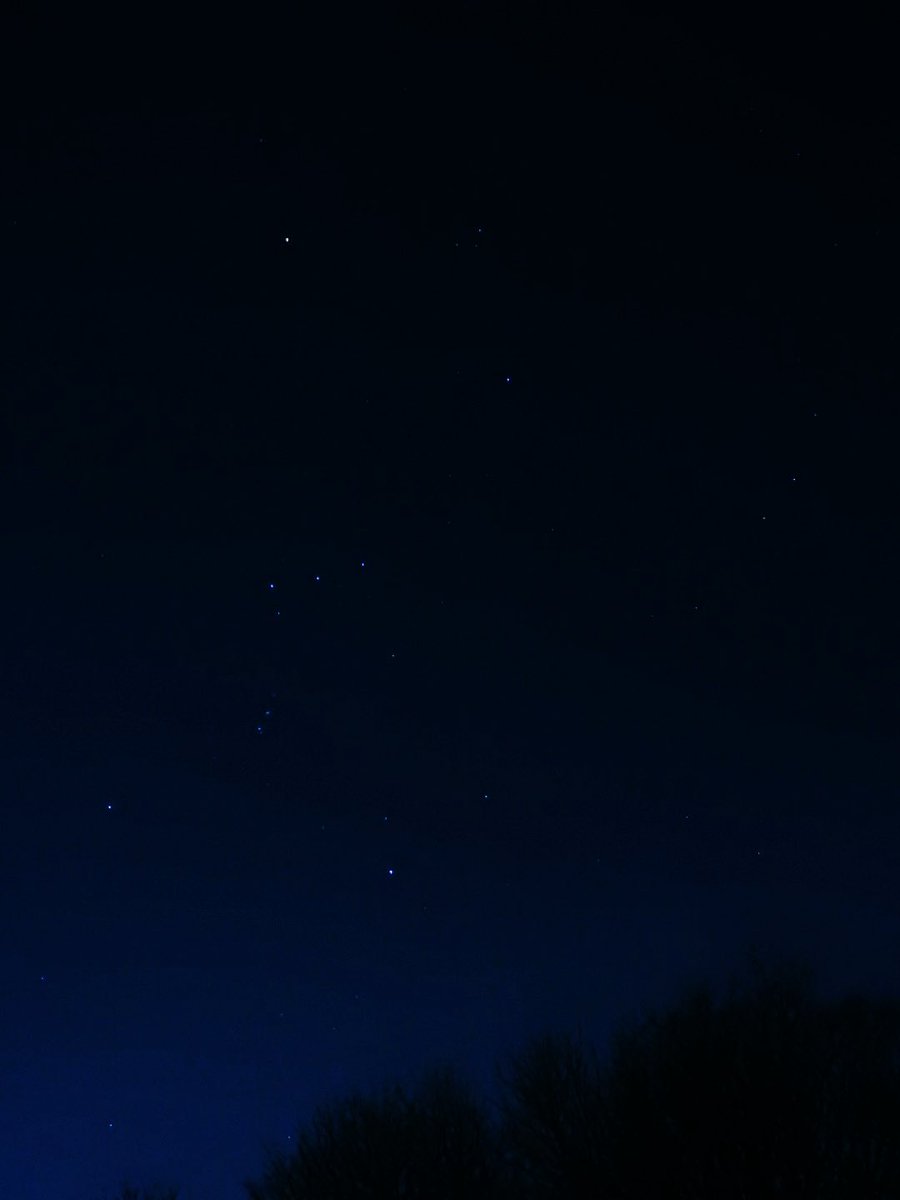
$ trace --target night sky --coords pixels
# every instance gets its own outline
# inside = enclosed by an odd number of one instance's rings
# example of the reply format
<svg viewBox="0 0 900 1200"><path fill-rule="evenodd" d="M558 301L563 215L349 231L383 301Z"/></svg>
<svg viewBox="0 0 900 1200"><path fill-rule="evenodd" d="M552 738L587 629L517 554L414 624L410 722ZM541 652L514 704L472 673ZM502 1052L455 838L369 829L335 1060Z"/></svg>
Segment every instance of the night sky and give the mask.
<svg viewBox="0 0 900 1200"><path fill-rule="evenodd" d="M122 16L119 25L37 23L4 40L0 213L2 565L0 776L0 1191L19 1200L107 1200L123 1179L177 1183L185 1200L232 1200L320 1102L449 1060L487 1090L496 1058L545 1028L584 1029L599 1045L627 1013L668 1001L689 978L724 979L754 943L810 962L824 989L900 993L897 474L900 158L886 30L785 24L755 7L743 25L588 5L449 6L246 14L230 26Z"/></svg>

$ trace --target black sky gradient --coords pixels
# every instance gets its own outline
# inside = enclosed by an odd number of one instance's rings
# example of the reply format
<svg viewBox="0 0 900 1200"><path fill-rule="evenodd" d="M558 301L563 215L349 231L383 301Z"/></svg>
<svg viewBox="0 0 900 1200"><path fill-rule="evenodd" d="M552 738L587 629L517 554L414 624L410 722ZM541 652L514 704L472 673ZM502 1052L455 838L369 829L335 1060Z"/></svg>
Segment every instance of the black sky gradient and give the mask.
<svg viewBox="0 0 900 1200"><path fill-rule="evenodd" d="M269 1142L284 1145L320 1101L449 1059L489 1089L495 1058L545 1026L588 1029L599 1043L626 1013L665 1000L689 977L723 978L753 942L808 959L826 989L899 990L897 663L898 140L887 29L819 13L814 26L765 9L667 14L644 7L464 4L448 7L252 10L230 23L130 13L94 24L83 13L11 23L2 70L2 554L0 1185L19 1200L102 1200L126 1177L178 1183L186 1200L237 1200Z"/></svg>

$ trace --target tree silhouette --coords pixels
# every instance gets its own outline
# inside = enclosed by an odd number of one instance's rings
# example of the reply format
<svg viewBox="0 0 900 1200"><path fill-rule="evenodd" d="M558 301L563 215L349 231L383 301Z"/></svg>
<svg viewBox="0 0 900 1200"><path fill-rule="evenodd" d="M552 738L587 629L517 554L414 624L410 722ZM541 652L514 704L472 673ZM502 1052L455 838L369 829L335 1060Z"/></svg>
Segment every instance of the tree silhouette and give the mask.
<svg viewBox="0 0 900 1200"><path fill-rule="evenodd" d="M481 1106L451 1069L435 1069L427 1074L411 1097L398 1084L371 1098L358 1094L318 1109L309 1130L302 1132L292 1155L274 1154L261 1182L244 1184L251 1200L358 1200L362 1197L383 1200L391 1198L453 1200L494 1196L497 1175L496 1150L490 1123Z"/></svg>
<svg viewBox="0 0 900 1200"><path fill-rule="evenodd" d="M541 1197L566 1196L574 1199L596 1195L598 1181L602 1179L607 1150L608 1117L596 1054L580 1040L568 1034L544 1033L497 1071L502 1090L501 1106L502 1124L501 1141L509 1189L517 1194Z"/></svg>
<svg viewBox="0 0 900 1200"><path fill-rule="evenodd" d="M438 1200L452 1200L457 1197L471 1197L475 1200L495 1195L499 1172L498 1149L494 1130L483 1106L452 1069L439 1068L427 1072L417 1089L411 1109L413 1155L410 1179L417 1189L409 1194L434 1197Z"/></svg>
<svg viewBox="0 0 900 1200"><path fill-rule="evenodd" d="M755 955L745 976L731 981L720 999L707 984L689 987L673 1005L620 1026L603 1061L578 1037L549 1033L535 1039L498 1070L501 1098L495 1122L452 1069L431 1070L411 1093L397 1084L369 1097L358 1094L320 1107L291 1153L274 1153L260 1182L245 1182L249 1200L726 1200L900 1200L900 1000L851 996L827 1003L816 997L809 969L791 962L769 965ZM118 1200L175 1200L125 1188Z"/></svg>
<svg viewBox="0 0 900 1200"><path fill-rule="evenodd" d="M619 1029L604 1068L597 1069L589 1055L569 1039L540 1039L520 1056L506 1082L503 1143L513 1147L524 1194L548 1197L593 1196L613 1200L789 1197L834 1200L900 1197L900 1003L852 997L830 1005L815 999L808 970L792 964L766 967L756 958L745 983L733 983L720 1003L705 985L691 989L669 1010Z"/></svg>

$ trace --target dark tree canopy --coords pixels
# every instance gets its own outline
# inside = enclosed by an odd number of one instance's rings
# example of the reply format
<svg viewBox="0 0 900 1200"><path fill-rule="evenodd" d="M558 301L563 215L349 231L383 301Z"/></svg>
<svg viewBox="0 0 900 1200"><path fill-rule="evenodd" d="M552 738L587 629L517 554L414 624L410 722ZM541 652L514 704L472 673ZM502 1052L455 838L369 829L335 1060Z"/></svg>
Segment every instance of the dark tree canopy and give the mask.
<svg viewBox="0 0 900 1200"><path fill-rule="evenodd" d="M793 964L767 965L755 957L746 976L730 983L720 996L703 984L687 990L668 1010L652 1012L619 1027L604 1061L579 1037L552 1033L536 1038L498 1071L502 1097L494 1118L451 1070L432 1071L411 1093L396 1085L371 1098L357 1095L320 1108L291 1154L274 1154L262 1181L246 1185L250 1200L348 1200L532 1198L543 1200L709 1200L790 1197L794 1200L900 1200L900 1001L853 996L832 1002L818 999L808 970Z"/></svg>
<svg viewBox="0 0 900 1200"><path fill-rule="evenodd" d="M501 1139L509 1172L531 1193L543 1196L562 1195L578 1197L596 1194L596 1181L602 1174L608 1120L598 1061L593 1051L571 1035L547 1033L533 1041L497 1074L503 1086Z"/></svg>
<svg viewBox="0 0 900 1200"><path fill-rule="evenodd" d="M733 983L724 999L717 1001L708 987L697 987L666 1012L652 1014L617 1033L607 1064L599 1071L586 1052L567 1039L536 1043L520 1058L507 1086L506 1139L517 1147L519 1169L529 1193L542 1196L605 1195L622 1200L649 1196L678 1198L787 1196L816 1198L900 1196L900 1003L851 997L833 1004L816 1000L808 972L790 965L770 969L757 962L745 983Z"/></svg>
<svg viewBox="0 0 900 1200"><path fill-rule="evenodd" d="M356 1095L318 1109L309 1129L301 1132L293 1155L274 1154L262 1182L246 1184L250 1200L346 1200L362 1197L381 1198L400 1197L442 1200L465 1196L475 1199L495 1195L497 1172L493 1134L485 1111L451 1070L439 1069L427 1074L412 1095L397 1084L376 1096Z"/></svg>

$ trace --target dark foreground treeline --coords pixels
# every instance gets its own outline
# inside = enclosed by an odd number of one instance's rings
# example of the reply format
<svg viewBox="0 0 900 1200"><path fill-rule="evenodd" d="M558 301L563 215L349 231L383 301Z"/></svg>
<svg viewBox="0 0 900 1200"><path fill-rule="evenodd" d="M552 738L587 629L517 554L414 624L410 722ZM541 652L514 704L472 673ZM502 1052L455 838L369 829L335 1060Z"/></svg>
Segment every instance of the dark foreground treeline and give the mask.
<svg viewBox="0 0 900 1200"><path fill-rule="evenodd" d="M502 1100L491 1110L450 1070L431 1070L412 1091L394 1085L373 1096L354 1095L320 1108L290 1153L275 1154L261 1180L245 1183L249 1200L510 1200L514 1197L569 1200L764 1200L770 1196L801 1200L900 1200L900 1001L850 997L829 1003L817 998L808 971L798 966L767 967L755 960L745 980L733 982L721 997L700 985L668 1010L621 1027L604 1061L579 1038L545 1034L498 1069Z"/></svg>

